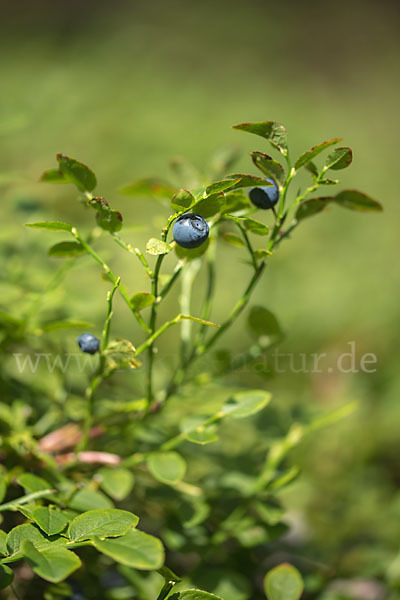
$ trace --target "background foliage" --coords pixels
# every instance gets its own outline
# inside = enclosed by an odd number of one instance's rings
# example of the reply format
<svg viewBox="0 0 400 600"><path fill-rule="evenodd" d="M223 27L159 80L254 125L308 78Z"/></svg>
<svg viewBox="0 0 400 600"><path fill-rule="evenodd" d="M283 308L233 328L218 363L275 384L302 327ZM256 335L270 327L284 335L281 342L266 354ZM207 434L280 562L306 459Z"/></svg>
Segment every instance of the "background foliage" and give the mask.
<svg viewBox="0 0 400 600"><path fill-rule="evenodd" d="M355 340L358 355L373 351L379 358L376 374L317 374L241 373L241 381L270 388L275 398L264 417L241 425L240 449L234 427L226 430L220 448L227 469L257 439L262 447L266 435L280 437L293 421L356 400L359 409L347 419L309 437L289 455L294 464L301 464L302 476L281 494L292 524L292 534L263 555L265 570L286 557L305 573L314 573L308 588L319 591L320 575L346 591L326 592L324 599L365 597L359 578L368 578L368 593L383 598L382 585L397 590L399 520L398 377L399 271L396 266L398 206L396 178L399 84L395 76L399 59L398 10L396 3L350 2L324 6L312 3L278 5L256 1L247 3L175 2L93 4L60 6L45 2L25 6L22 12L6 2L0 45L3 58L0 69L3 92L0 98L2 229L1 307L18 318L54 275L58 259L45 256L53 234L39 235L23 228L24 222L48 218L87 224L92 217L73 201L64 186L46 187L36 181L57 150L77 157L96 169L102 193L123 213L132 239L141 247L169 213L153 200L137 201L116 193L121 184L156 173L167 177L170 155L183 155L202 168L213 149L230 142L241 147L240 172L248 162L247 151L255 148L253 140L230 130L231 123L272 118L287 124L295 154L323 139L340 134L353 149L356 161L342 176L343 184L362 188L385 204L384 214L360 216L337 209L304 224L294 242L285 244L256 294L256 301L276 313L287 334L281 352L344 352L349 341ZM52 346L52 351L75 351L76 330L55 332L41 340L19 341L17 326L15 344L2 359L2 396L8 403L17 396L22 414L36 401L41 408L50 400L72 419L80 417L79 395L86 378L77 372L69 374L65 387L60 372L19 376L12 353ZM103 323L106 285L84 258L66 277L63 287L50 292L40 304L41 316L48 321L71 318L92 322L98 332ZM230 304L232 282L247 269L238 263L235 249L228 247L219 263L218 282L219 304L212 319L218 322ZM144 280L139 265L123 256L118 259L118 269L134 290L143 290ZM114 401L136 396L141 384L136 375L122 376L110 391ZM225 345L243 351L251 341L243 320L228 335ZM114 332L133 339L137 333L119 299ZM211 446L198 460L199 473L209 466L214 451ZM162 352L174 347L176 332L170 331L159 345ZM112 246L104 248L111 261L116 261ZM118 452L118 439L107 449ZM206 394L195 401L206 406ZM173 311L175 299L171 298L168 310Z"/></svg>

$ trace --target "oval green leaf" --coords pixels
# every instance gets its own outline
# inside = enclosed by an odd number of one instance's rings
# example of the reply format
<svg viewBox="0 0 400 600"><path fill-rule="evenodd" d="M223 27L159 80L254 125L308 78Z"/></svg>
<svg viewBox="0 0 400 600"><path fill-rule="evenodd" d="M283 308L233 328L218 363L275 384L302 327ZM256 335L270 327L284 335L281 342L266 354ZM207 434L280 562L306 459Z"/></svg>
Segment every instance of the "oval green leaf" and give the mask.
<svg viewBox="0 0 400 600"><path fill-rule="evenodd" d="M154 295L148 292L138 292L132 296L130 301L131 305L134 310L139 311L143 310L143 309L152 305L156 299Z"/></svg>
<svg viewBox="0 0 400 600"><path fill-rule="evenodd" d="M24 225L32 228L36 228L49 230L56 231L65 231L72 232L72 225L64 222L56 221L43 221L45 222L28 223Z"/></svg>
<svg viewBox="0 0 400 600"><path fill-rule="evenodd" d="M80 191L91 191L97 186L96 176L92 170L84 164L63 154L57 154L57 160L59 163L60 169L63 175L70 181L76 185Z"/></svg>
<svg viewBox="0 0 400 600"><path fill-rule="evenodd" d="M56 244L49 248L48 253L51 256L56 257L60 257L77 256L85 253L86 251L84 247L80 243L76 241L65 241Z"/></svg>
<svg viewBox="0 0 400 600"><path fill-rule="evenodd" d="M40 547L52 542L34 525L26 522L25 524L19 525L13 528L7 535L7 549L11 555L19 550L21 545L24 540L30 540L35 546Z"/></svg>
<svg viewBox="0 0 400 600"><path fill-rule="evenodd" d="M69 521L69 519L61 512L54 507L47 506L49 507L37 507L32 512L32 518L41 529L48 535L53 535L59 533L64 530Z"/></svg>
<svg viewBox="0 0 400 600"><path fill-rule="evenodd" d="M179 597L178 595L179 600L223 600L222 598L211 593L196 589L190 589L179 592Z"/></svg>
<svg viewBox="0 0 400 600"><path fill-rule="evenodd" d="M40 551L29 540L25 540L22 544L21 549L23 555L32 568L34 572L47 581L54 583L60 582L68 577L73 572L81 566L81 562L78 556L73 552L63 547L57 547L57 546L46 548Z"/></svg>
<svg viewBox="0 0 400 600"><path fill-rule="evenodd" d="M303 201L299 206L296 212L296 217L297 221L301 221L307 218L317 214L325 210L330 203L334 201L335 197L316 197L318 198L313 198Z"/></svg>
<svg viewBox="0 0 400 600"><path fill-rule="evenodd" d="M6 565L0 564L0 590L4 589L9 586L12 582L14 577L13 571Z"/></svg>
<svg viewBox="0 0 400 600"><path fill-rule="evenodd" d="M255 414L264 408L271 401L271 393L263 390L249 390L247 391L239 392L232 396L223 406L221 410L221 414L235 418L243 418Z"/></svg>
<svg viewBox="0 0 400 600"><path fill-rule="evenodd" d="M266 121L264 122L242 123L234 126L233 128L242 131L248 132L262 137L268 140L272 146L279 150L286 157L288 152L287 139L287 132L285 127L280 123L273 121Z"/></svg>
<svg viewBox="0 0 400 600"><path fill-rule="evenodd" d="M248 317L248 324L251 331L257 338L263 337L267 338L268 343L283 338L283 333L277 319L273 313L263 306L253 306Z"/></svg>
<svg viewBox="0 0 400 600"><path fill-rule="evenodd" d="M128 532L131 528L136 526L139 520L137 516L125 510L113 509L103 509L105 510L94 509L86 512L74 518L71 522L68 531L69 538L73 541L88 539L95 537L115 537L123 535Z"/></svg>
<svg viewBox="0 0 400 600"><path fill-rule="evenodd" d="M380 203L363 193L357 190L348 189L341 192L335 196L334 201L339 205L345 208L352 210L363 212L371 212L369 211L379 212L383 211L383 207Z"/></svg>
<svg viewBox="0 0 400 600"><path fill-rule="evenodd" d="M93 509L104 509L113 508L113 502L104 494L102 492L86 488L82 488L76 492L69 503L68 507L73 510L84 512Z"/></svg>
<svg viewBox="0 0 400 600"><path fill-rule="evenodd" d="M193 196L189 190L181 189L174 195L171 201L171 205L172 209L178 212L189 208L195 200L194 196Z"/></svg>
<svg viewBox="0 0 400 600"><path fill-rule="evenodd" d="M267 176L273 179L278 185L283 186L285 179L285 173L283 168L281 164L268 155L264 153L260 152L250 152L251 157L256 167L260 170Z"/></svg>
<svg viewBox="0 0 400 600"><path fill-rule="evenodd" d="M264 579L264 589L268 600L299 600L300 597L303 591L304 585L301 575L297 569L288 563L279 565L268 572Z"/></svg>
<svg viewBox="0 0 400 600"><path fill-rule="evenodd" d="M122 194L131 196L148 197L152 197L160 199L170 199L177 191L177 189L164 181L154 178L145 178L124 186L119 190Z"/></svg>
<svg viewBox="0 0 400 600"><path fill-rule="evenodd" d="M146 245L146 253L157 256L167 254L173 249L172 245L156 238L150 238Z"/></svg>
<svg viewBox="0 0 400 600"><path fill-rule="evenodd" d="M294 167L297 170L306 165L311 161L312 161L314 157L318 155L330 146L342 141L342 138L336 138L329 140L325 141L313 147L308 151L302 154L296 161Z"/></svg>
<svg viewBox="0 0 400 600"><path fill-rule="evenodd" d="M102 540L95 538L93 543L99 551L111 557L119 563L138 569L151 570L159 569L163 565L164 559L164 550L161 541L155 537L135 529L133 529L120 538L109 540Z"/></svg>
<svg viewBox="0 0 400 600"><path fill-rule="evenodd" d="M131 491L134 485L134 475L130 470L120 467L104 467L99 470L98 474L100 478L100 484L103 490L114 499L120 501L127 497Z"/></svg>
<svg viewBox="0 0 400 600"><path fill-rule="evenodd" d="M29 473L24 473L17 478L18 484L23 487L26 491L34 492L51 489L52 486L42 478L33 474Z"/></svg>
<svg viewBox="0 0 400 600"><path fill-rule="evenodd" d="M333 170L340 170L346 168L351 164L352 160L352 150L348 147L339 147L334 150L328 157L324 166L324 170L332 169Z"/></svg>
<svg viewBox="0 0 400 600"><path fill-rule="evenodd" d="M184 478L186 470L186 463L180 454L174 451L168 452L155 452L150 455L147 460L147 465L149 470L154 477L154 478L163 483L174 485Z"/></svg>

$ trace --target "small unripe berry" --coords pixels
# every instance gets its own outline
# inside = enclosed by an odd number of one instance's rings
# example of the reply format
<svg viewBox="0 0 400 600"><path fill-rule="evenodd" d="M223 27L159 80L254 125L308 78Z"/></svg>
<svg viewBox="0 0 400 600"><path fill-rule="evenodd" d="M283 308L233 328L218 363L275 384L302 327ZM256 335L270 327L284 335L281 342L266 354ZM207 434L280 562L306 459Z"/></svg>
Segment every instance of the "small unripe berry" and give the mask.
<svg viewBox="0 0 400 600"><path fill-rule="evenodd" d="M90 354L94 354L99 351L100 344L100 340L93 335L89 333L82 333L77 339L78 344L82 352L88 353Z"/></svg>
<svg viewBox="0 0 400 600"><path fill-rule="evenodd" d="M272 184L273 186L252 188L249 192L249 197L252 203L256 206L261 209L270 209L274 207L277 203L279 199L279 190L277 185L271 178L266 178L266 181Z"/></svg>
<svg viewBox="0 0 400 600"><path fill-rule="evenodd" d="M191 213L186 213L179 217L176 221L173 228L173 235L174 239L178 245L184 248L189 249L197 248L207 240L209 233L209 227L207 221L202 216Z"/></svg>

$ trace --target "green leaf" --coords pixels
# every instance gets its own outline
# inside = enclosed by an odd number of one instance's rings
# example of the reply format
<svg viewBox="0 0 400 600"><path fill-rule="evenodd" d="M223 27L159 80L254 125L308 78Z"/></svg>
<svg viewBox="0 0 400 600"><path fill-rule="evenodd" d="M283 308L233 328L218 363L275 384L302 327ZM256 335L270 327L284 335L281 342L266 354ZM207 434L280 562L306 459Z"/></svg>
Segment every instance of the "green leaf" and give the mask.
<svg viewBox="0 0 400 600"><path fill-rule="evenodd" d="M41 182L60 184L65 184L70 182L59 169L49 169L45 171L44 171L40 179Z"/></svg>
<svg viewBox="0 0 400 600"><path fill-rule="evenodd" d="M266 122L242 123L234 126L233 128L242 131L248 132L262 137L268 140L272 146L279 150L286 157L288 153L287 138L287 132L285 127L280 123L273 121L264 121Z"/></svg>
<svg viewBox="0 0 400 600"><path fill-rule="evenodd" d="M230 191L239 189L243 188L254 187L269 187L273 185L265 179L257 176L245 174L236 173L226 176L226 179L232 180L240 180L233 185Z"/></svg>
<svg viewBox="0 0 400 600"><path fill-rule="evenodd" d="M147 460L147 465L149 470L154 477L154 478L163 483L174 485L183 479L186 471L186 463L180 454L174 451L168 452L155 452L150 454Z"/></svg>
<svg viewBox="0 0 400 600"><path fill-rule="evenodd" d="M95 324L85 321L64 320L66 321L51 321L42 325L41 328L43 331L48 332L57 331L65 329L90 329L95 327Z"/></svg>
<svg viewBox="0 0 400 600"><path fill-rule="evenodd" d="M383 211L383 207L380 203L363 193L357 190L348 189L341 192L335 196L334 201L341 206L352 210L364 212L371 211L379 212Z"/></svg>
<svg viewBox="0 0 400 600"><path fill-rule="evenodd" d="M89 200L89 204L93 209L97 211L96 217L96 221L99 227L105 230L113 233L119 231L122 227L123 218L120 212L116 210L112 210L108 202L105 198L101 197L96 197Z"/></svg>
<svg viewBox="0 0 400 600"><path fill-rule="evenodd" d="M225 197L222 192L218 192L210 195L200 201L193 207L193 211L204 218L209 218L215 215L220 212L223 208L225 203Z"/></svg>
<svg viewBox="0 0 400 600"><path fill-rule="evenodd" d="M150 535L135 529L133 529L120 538L109 540L101 540L97 538L94 539L94 545L99 551L109 556L120 563L134 568L146 570L155 570L162 567L164 560L164 550L160 540Z"/></svg>
<svg viewBox="0 0 400 600"><path fill-rule="evenodd" d="M255 166L261 170L265 175L271 178L280 186L284 185L285 179L285 172L281 164L268 155L264 153L260 152L250 152L251 157Z"/></svg>
<svg viewBox="0 0 400 600"><path fill-rule="evenodd" d="M173 248L172 244L163 241L155 238L150 238L146 245L146 252L154 256L168 254Z"/></svg>
<svg viewBox="0 0 400 600"><path fill-rule="evenodd" d="M269 344L270 342L283 338L283 333L278 321L271 311L261 306L253 306L249 314L248 320L248 324L251 331L257 338L266 337Z"/></svg>
<svg viewBox="0 0 400 600"><path fill-rule="evenodd" d="M239 183L240 179L239 177L239 179L225 180L215 182L210 185L206 188L206 196L216 193L224 191Z"/></svg>
<svg viewBox="0 0 400 600"><path fill-rule="evenodd" d="M182 600L224 600L221 598L213 594L203 591L196 589L189 589L178 593L177 595L177 599Z"/></svg>
<svg viewBox="0 0 400 600"><path fill-rule="evenodd" d="M309 161L305 166L306 170L308 170L313 176L315 180L317 178L319 174L318 169L314 162L313 161Z"/></svg>
<svg viewBox="0 0 400 600"><path fill-rule="evenodd" d="M271 401L271 394L263 390L247 390L249 391L238 392L227 401L223 406L221 410L224 415L228 415L237 418L243 418L255 414L264 408Z"/></svg>
<svg viewBox="0 0 400 600"><path fill-rule="evenodd" d="M51 489L52 486L42 478L30 473L24 473L17 478L17 483L28 491L34 492Z"/></svg>
<svg viewBox="0 0 400 600"><path fill-rule="evenodd" d="M177 192L176 188L167 183L155 178L145 178L124 186L119 190L122 194L131 196L148 197L152 197L160 199L169 199Z"/></svg>
<svg viewBox="0 0 400 600"><path fill-rule="evenodd" d="M126 367L136 368L142 364L135 359L136 350L132 343L128 340L120 339L115 339L110 342L103 354L105 356L108 370L113 370Z"/></svg>
<svg viewBox="0 0 400 600"><path fill-rule="evenodd" d="M81 562L78 556L73 552L63 547L52 547L46 548L40 551L29 540L25 540L22 545L21 549L23 554L35 573L47 581L55 583L64 580L73 572L81 566Z"/></svg>
<svg viewBox="0 0 400 600"><path fill-rule="evenodd" d="M86 251L84 247L79 242L75 241L63 241L65 242L60 242L52 246L48 251L48 255L55 257L61 257L76 256L84 254Z"/></svg>
<svg viewBox="0 0 400 600"><path fill-rule="evenodd" d="M238 220L243 227L248 231L256 235L265 236L269 234L269 227L264 224L256 220L248 218L239 218Z"/></svg>
<svg viewBox="0 0 400 600"><path fill-rule="evenodd" d="M154 295L148 292L138 292L132 296L130 302L133 309L137 311L140 311L147 307L151 306L155 301L156 299Z"/></svg>
<svg viewBox="0 0 400 600"><path fill-rule="evenodd" d="M194 203L195 199L191 192L187 190L181 189L174 195L170 203L173 210L179 212L183 210L187 209Z"/></svg>
<svg viewBox="0 0 400 600"><path fill-rule="evenodd" d="M103 509L105 510L94 509L86 512L74 518L69 525L68 534L69 538L73 541L88 539L95 537L117 537L125 534L133 527L137 525L139 518L134 514L124 510L114 509Z"/></svg>
<svg viewBox="0 0 400 600"><path fill-rule="evenodd" d="M215 424L204 425L200 423L195 428L188 431L186 435L186 439L190 442L195 443L201 445L205 445L214 442L218 440L217 428Z"/></svg>
<svg viewBox="0 0 400 600"><path fill-rule="evenodd" d="M13 571L6 565L0 564L0 590L4 589L9 586L12 582L14 577Z"/></svg>
<svg viewBox="0 0 400 600"><path fill-rule="evenodd" d="M225 195L225 205L221 212L223 214L232 213L248 209L252 206L249 199L242 189L238 189L240 190L228 191Z"/></svg>
<svg viewBox="0 0 400 600"><path fill-rule="evenodd" d="M10 554L13 554L19 551L21 545L24 540L29 540L36 546L40 547L52 543L35 525L26 522L25 524L19 525L13 528L7 535L7 548Z"/></svg>
<svg viewBox="0 0 400 600"><path fill-rule="evenodd" d="M193 260L202 256L207 250L210 244L210 238L206 238L208 239L202 244L198 248L188 249L182 247L177 244L175 247L175 252L179 259Z"/></svg>
<svg viewBox="0 0 400 600"><path fill-rule="evenodd" d="M284 563L279 565L268 572L264 579L264 589L268 600L298 600L302 594L304 586L301 575L297 569L288 563Z"/></svg>
<svg viewBox="0 0 400 600"><path fill-rule="evenodd" d="M37 228L56 231L65 231L72 232L72 225L64 222L56 221L46 221L44 222L29 223L25 224L28 227Z"/></svg>
<svg viewBox="0 0 400 600"><path fill-rule="evenodd" d="M7 548L7 535L5 531L1 530L0 531L0 555L5 556L6 556L10 553L9 552Z"/></svg>
<svg viewBox="0 0 400 600"><path fill-rule="evenodd" d="M53 535L59 533L64 530L69 521L69 520L63 513L59 511L54 507L36 507L32 512L32 518L43 531L48 535Z"/></svg>
<svg viewBox="0 0 400 600"><path fill-rule="evenodd" d="M244 247L245 243L243 239L237 235L233 233L229 232L225 232L222 236L225 242L237 247Z"/></svg>
<svg viewBox="0 0 400 600"><path fill-rule="evenodd" d="M82 488L76 492L69 503L69 508L80 512L85 512L94 509L104 509L113 508L113 504L109 498L101 492L86 488Z"/></svg>
<svg viewBox="0 0 400 600"><path fill-rule="evenodd" d="M313 147L308 151L302 154L296 161L294 167L297 170L306 165L318 155L330 146L342 141L342 138L335 138L330 140L325 141Z"/></svg>
<svg viewBox="0 0 400 600"><path fill-rule="evenodd" d="M348 147L340 147L335 149L332 153L330 153L325 163L324 170L332 169L335 170L340 170L346 168L351 164L352 160L352 150Z"/></svg>
<svg viewBox="0 0 400 600"><path fill-rule="evenodd" d="M97 186L96 176L92 170L84 164L63 154L57 154L57 160L59 163L60 169L64 176L77 186L80 191L91 191Z"/></svg>
<svg viewBox="0 0 400 600"><path fill-rule="evenodd" d="M104 467L99 470L98 474L100 478L100 484L103 490L114 499L120 501L127 497L131 491L134 485L134 475L130 470L120 467Z"/></svg>
<svg viewBox="0 0 400 600"><path fill-rule="evenodd" d="M272 255L272 252L268 250L264 249L258 249L253 251L254 255L257 260L259 259L263 259L262 260Z"/></svg>
<svg viewBox="0 0 400 600"><path fill-rule="evenodd" d="M329 204L334 201L334 197L319 197L306 200L301 203L297 209L295 217L299 221L319 213L326 209Z"/></svg>

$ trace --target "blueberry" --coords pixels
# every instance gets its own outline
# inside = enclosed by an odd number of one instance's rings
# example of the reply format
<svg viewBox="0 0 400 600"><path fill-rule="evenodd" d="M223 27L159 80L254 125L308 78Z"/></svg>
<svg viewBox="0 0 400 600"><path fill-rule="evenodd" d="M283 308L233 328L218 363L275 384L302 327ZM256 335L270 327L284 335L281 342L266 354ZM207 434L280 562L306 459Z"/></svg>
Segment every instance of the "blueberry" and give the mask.
<svg viewBox="0 0 400 600"><path fill-rule="evenodd" d="M191 213L186 213L177 219L173 228L173 235L174 239L178 245L184 248L191 249L196 248L203 244L207 240L209 233L209 227L207 221L201 216Z"/></svg>
<svg viewBox="0 0 400 600"><path fill-rule="evenodd" d="M100 342L98 338L93 335L89 333L82 333L77 339L78 344L82 352L91 354L95 354L99 350Z"/></svg>
<svg viewBox="0 0 400 600"><path fill-rule="evenodd" d="M278 187L272 179L266 178L266 181L274 185L271 186L255 188L252 188L249 193L249 197L252 203L256 206L261 209L270 209L274 207L277 203L279 199L279 192Z"/></svg>

